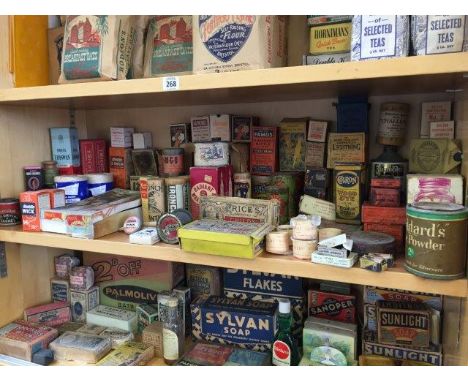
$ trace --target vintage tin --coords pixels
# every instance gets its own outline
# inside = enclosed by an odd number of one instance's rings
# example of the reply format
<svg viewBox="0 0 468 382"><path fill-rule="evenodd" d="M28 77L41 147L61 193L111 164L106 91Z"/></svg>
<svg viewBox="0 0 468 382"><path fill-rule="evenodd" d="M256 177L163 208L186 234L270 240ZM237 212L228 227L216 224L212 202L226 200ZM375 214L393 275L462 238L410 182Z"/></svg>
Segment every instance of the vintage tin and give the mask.
<svg viewBox="0 0 468 382"><path fill-rule="evenodd" d="M463 177L458 174L431 175L413 174L407 174L407 203L410 204L421 202L450 203L463 204Z"/></svg>
<svg viewBox="0 0 468 382"><path fill-rule="evenodd" d="M19 199L11 198L2 198L0 201L0 226L5 226L16 225L21 224L21 219L20 206Z"/></svg>
<svg viewBox="0 0 468 382"><path fill-rule="evenodd" d="M156 304L154 305L144 304L140 304L136 307L137 321L138 319L137 330L138 334L142 334L144 329L149 325L154 322L158 321L158 308Z"/></svg>
<svg viewBox="0 0 468 382"><path fill-rule="evenodd" d="M454 172L461 163L462 159L462 153L457 140L443 139L412 139L410 146L409 167L409 171L414 173L437 174L442 174L450 172Z"/></svg>
<svg viewBox="0 0 468 382"><path fill-rule="evenodd" d="M72 314L73 321L86 322L86 313L94 308L100 304L100 292L98 286L94 286L87 290L70 290L70 303Z"/></svg>
<svg viewBox="0 0 468 382"><path fill-rule="evenodd" d="M279 128L279 165L280 171L305 171L305 157L306 149L305 145L306 141L308 118L286 118L281 121Z"/></svg>
<svg viewBox="0 0 468 382"><path fill-rule="evenodd" d="M326 143L318 142L306 142L306 146L305 163L306 167L325 167L325 155Z"/></svg>
<svg viewBox="0 0 468 382"><path fill-rule="evenodd" d="M440 101L438 102L423 102L421 105L421 121L420 132L419 136L422 138L430 138L430 122L446 121L450 121L452 113L452 101Z"/></svg>
<svg viewBox="0 0 468 382"><path fill-rule="evenodd" d="M255 197L259 199L270 200L275 200L280 204L279 213L279 224L287 224L290 216L289 209L290 198L289 197L289 191L288 187L272 185L267 185L263 192L257 194Z"/></svg>
<svg viewBox="0 0 468 382"><path fill-rule="evenodd" d="M157 227L159 236L162 241L169 244L179 244L179 239L177 229L189 223L193 220L192 216L188 210L182 209L176 209L171 213L167 213L161 216L158 221Z"/></svg>
<svg viewBox="0 0 468 382"><path fill-rule="evenodd" d="M259 125L259 118L250 116L241 116L233 115L231 118L232 142L251 142L251 127Z"/></svg>
<svg viewBox="0 0 468 382"><path fill-rule="evenodd" d="M96 173L102 173L108 171L108 163L107 144L104 139L88 139L79 141L80 147L81 168L83 174Z"/></svg>
<svg viewBox="0 0 468 382"><path fill-rule="evenodd" d="M406 212L405 207L389 207L373 206L367 202L362 203L362 223L373 223L395 225L402 225L406 224Z"/></svg>
<svg viewBox="0 0 468 382"><path fill-rule="evenodd" d="M231 344L239 347L253 350L264 351L271 350L277 330L277 324L278 304L264 301L256 301L248 299L234 299L225 297L212 296L208 297L201 297L192 303L191 307L193 327L192 328L192 333L195 338L221 344Z"/></svg>
<svg viewBox="0 0 468 382"><path fill-rule="evenodd" d="M314 54L336 53L349 52L351 44L351 38L352 22L343 22L345 23L329 24L315 25L310 28L310 40L309 53Z"/></svg>
<svg viewBox="0 0 468 382"><path fill-rule="evenodd" d="M255 200L257 197L257 195L263 193L265 190L266 186L270 185L272 179L271 175L264 176L260 175L253 175L251 176L252 182L252 196Z"/></svg>
<svg viewBox="0 0 468 382"><path fill-rule="evenodd" d="M129 188L130 176L134 175L134 169L131 154L131 150L126 148L118 147L109 147L109 171L113 174L115 187L125 189Z"/></svg>
<svg viewBox="0 0 468 382"><path fill-rule="evenodd" d="M315 26L317 25L332 24L339 23L348 22L352 21L353 16L351 15L307 15L307 23L309 27Z"/></svg>
<svg viewBox="0 0 468 382"><path fill-rule="evenodd" d="M350 235L350 239L353 241L353 245L352 250L360 254L375 253L389 253L391 254L395 252L395 240L392 236L382 233L376 232L372 232L356 231Z"/></svg>
<svg viewBox="0 0 468 382"><path fill-rule="evenodd" d="M409 116L409 104L392 102L390 103L383 103L380 107L380 116L378 133L377 138L377 142L384 145L388 145L399 146L403 145L406 132L408 118Z"/></svg>
<svg viewBox="0 0 468 382"><path fill-rule="evenodd" d="M261 127L255 126L252 127L250 151L250 170L253 175L271 175L277 170L277 156L278 138L277 127Z"/></svg>
<svg viewBox="0 0 468 382"><path fill-rule="evenodd" d="M211 142L207 143L195 143L194 164L196 166L221 166L229 164L229 144L226 142Z"/></svg>
<svg viewBox="0 0 468 382"><path fill-rule="evenodd" d="M453 279L464 278L466 271L466 256L468 217L468 209L460 205L443 203L416 203L407 207L406 261L405 268L410 272L424 278L441 279Z"/></svg>
<svg viewBox="0 0 468 382"><path fill-rule="evenodd" d="M191 143L203 142L207 142L211 141L210 126L210 116L203 116L201 117L191 117L191 133L192 138Z"/></svg>
<svg viewBox="0 0 468 382"><path fill-rule="evenodd" d="M35 191L44 188L44 178L43 169L39 166L27 166L23 167L25 182L25 191Z"/></svg>
<svg viewBox="0 0 468 382"><path fill-rule="evenodd" d="M162 150L163 174L163 176L178 176L182 174L184 170L184 148L168 148Z"/></svg>
<svg viewBox="0 0 468 382"><path fill-rule="evenodd" d="M431 314L428 308L422 303L385 301L378 301L377 306L377 319L378 339L379 343L393 345L403 345L411 347L424 348L428 348L430 343L431 318Z"/></svg>
<svg viewBox="0 0 468 382"><path fill-rule="evenodd" d="M288 190L288 217L290 218L298 214L298 210L297 208L299 196L303 187L302 182L298 182L298 178L301 179L303 178L303 173L296 172L292 173L282 172L278 172L271 176L271 184L281 189L286 187Z"/></svg>
<svg viewBox="0 0 468 382"><path fill-rule="evenodd" d="M395 239L395 248L398 253L403 253L405 245L405 236L404 232L405 230L405 226L401 224L393 224L371 223L363 223L363 230L366 232L378 232L390 235Z"/></svg>
<svg viewBox="0 0 468 382"><path fill-rule="evenodd" d="M329 133L328 149L327 168L332 169L338 162L357 163L361 163L366 162L366 133Z"/></svg>
<svg viewBox="0 0 468 382"><path fill-rule="evenodd" d="M156 224L160 217L165 211L165 179L148 176L147 177L139 177L140 191L142 203L143 221L146 223L151 223L148 225L156 225Z"/></svg>
<svg viewBox="0 0 468 382"><path fill-rule="evenodd" d="M44 186L47 188L52 188L55 186L54 177L58 175L59 175L56 161L43 161L42 164L44 179Z"/></svg>
<svg viewBox="0 0 468 382"><path fill-rule="evenodd" d="M193 301L200 296L218 296L222 294L223 287L222 282L222 277L220 268L195 264L186 264L186 278L187 286L191 289L192 301Z"/></svg>
<svg viewBox="0 0 468 382"><path fill-rule="evenodd" d="M20 193L20 205L22 222L23 226L22 227L23 231L41 231L41 223L40 225L41 212L44 210L50 209L50 197L48 191L37 190L39 191L28 191Z"/></svg>
<svg viewBox="0 0 468 382"><path fill-rule="evenodd" d="M429 138L434 139L443 138L450 139L454 139L455 137L455 121L442 121L438 122L430 122L430 125Z"/></svg>
<svg viewBox="0 0 468 382"><path fill-rule="evenodd" d="M362 165L350 164L339 164L335 163L334 176L334 197L336 208L336 221L339 222L353 224L361 224L361 205L364 197L365 169Z"/></svg>
<svg viewBox="0 0 468 382"><path fill-rule="evenodd" d="M181 147L181 145L191 142L191 123L180 123L176 124L170 124L170 133L171 147Z"/></svg>
<svg viewBox="0 0 468 382"><path fill-rule="evenodd" d="M317 55L303 55L302 61L302 65L317 65L330 64L348 62L350 61L351 55L349 51L344 53L321 54Z"/></svg>
<svg viewBox="0 0 468 382"><path fill-rule="evenodd" d="M161 210L164 211L166 210L170 213L177 209L189 209L190 203L190 191L189 176L177 176L179 177L164 178L165 186L166 209Z"/></svg>
<svg viewBox="0 0 468 382"><path fill-rule="evenodd" d="M135 175L143 176L147 175L152 176L158 176L158 167L156 161L156 157L154 149L140 149L138 150L131 150L131 156L133 164Z"/></svg>
<svg viewBox="0 0 468 382"><path fill-rule="evenodd" d="M335 321L339 321L354 324L356 320L356 297L351 295L346 295L314 290L308 290L308 317L312 316Z"/></svg>
<svg viewBox="0 0 468 382"><path fill-rule="evenodd" d="M246 198L251 198L251 178L250 173L234 173L233 178L233 188L234 186L233 194L235 197Z"/></svg>

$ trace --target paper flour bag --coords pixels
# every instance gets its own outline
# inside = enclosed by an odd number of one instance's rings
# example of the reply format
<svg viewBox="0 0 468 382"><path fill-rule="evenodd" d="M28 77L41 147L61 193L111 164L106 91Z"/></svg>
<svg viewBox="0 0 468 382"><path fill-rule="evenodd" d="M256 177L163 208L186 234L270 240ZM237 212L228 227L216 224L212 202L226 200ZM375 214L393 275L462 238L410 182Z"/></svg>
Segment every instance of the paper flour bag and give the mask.
<svg viewBox="0 0 468 382"><path fill-rule="evenodd" d="M284 66L286 61L286 16L222 15L214 15L212 16L194 16L193 25L193 45L194 55L193 59L194 73L223 72Z"/></svg>
<svg viewBox="0 0 468 382"><path fill-rule="evenodd" d="M133 49L130 67L127 75L127 79L142 78L144 73L144 59L145 45L149 22L153 16L136 16L135 27L135 44Z"/></svg>
<svg viewBox="0 0 468 382"><path fill-rule="evenodd" d="M151 77L164 76L174 74L188 74L192 72L192 16L156 16L151 19L146 40L144 71L144 77Z"/></svg>
<svg viewBox="0 0 468 382"><path fill-rule="evenodd" d="M89 15L85 16L67 16L64 37L64 45L62 55L61 73L59 83L96 81L107 80L125 79L130 65L132 52L136 37L135 24L136 16L105 16Z"/></svg>

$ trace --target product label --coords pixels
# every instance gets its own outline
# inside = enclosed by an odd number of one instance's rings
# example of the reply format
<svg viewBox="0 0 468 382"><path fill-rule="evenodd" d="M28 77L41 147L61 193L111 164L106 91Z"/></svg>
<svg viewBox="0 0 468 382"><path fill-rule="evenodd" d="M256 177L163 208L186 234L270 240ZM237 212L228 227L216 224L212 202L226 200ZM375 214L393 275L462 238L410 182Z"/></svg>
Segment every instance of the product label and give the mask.
<svg viewBox="0 0 468 382"><path fill-rule="evenodd" d="M68 285L64 282L56 282L52 281L51 286L51 291L52 301L68 301L68 295L69 289Z"/></svg>
<svg viewBox="0 0 468 382"><path fill-rule="evenodd" d="M310 54L316 54L329 53L346 52L350 50L351 38L351 33L352 23L341 23L337 24L329 24L313 27L310 30Z"/></svg>
<svg viewBox="0 0 468 382"><path fill-rule="evenodd" d="M174 210L182 208L187 208L184 202L186 193L186 185L166 185L167 199L167 209L169 213L172 213Z"/></svg>
<svg viewBox="0 0 468 382"><path fill-rule="evenodd" d="M310 142L306 142L306 146L305 165L308 167L323 167L324 165L325 153L325 149L326 143Z"/></svg>
<svg viewBox="0 0 468 382"><path fill-rule="evenodd" d="M192 138L192 142L196 143L197 142L205 142L211 140L210 128L209 117L200 117L198 118L192 118L191 120Z"/></svg>
<svg viewBox="0 0 468 382"><path fill-rule="evenodd" d="M336 214L339 219L353 220L359 218L361 209L361 194L360 173L353 171L346 170L344 171L337 171L335 175L335 194Z"/></svg>
<svg viewBox="0 0 468 382"><path fill-rule="evenodd" d="M372 15L361 15L361 41L360 58L362 59L386 57L391 57L396 55L396 41L397 29L396 31L397 16L391 15L380 15L376 16Z"/></svg>
<svg viewBox="0 0 468 382"><path fill-rule="evenodd" d="M426 50L426 54L434 54L456 52L462 51L464 38L465 24L465 15L457 16L439 15L433 16L429 15L427 18L427 25Z"/></svg>
<svg viewBox="0 0 468 382"><path fill-rule="evenodd" d="M176 333L168 329L164 328L163 331L163 348L164 358L170 360L177 360L179 357L179 342L178 337Z"/></svg>
<svg viewBox="0 0 468 382"><path fill-rule="evenodd" d="M290 366L291 358L291 351L289 347L285 342L278 340L276 341L275 341L273 345L272 364L278 366Z"/></svg>
<svg viewBox="0 0 468 382"><path fill-rule="evenodd" d="M216 189L211 184L203 182L199 183L198 183L192 187L191 192L191 200L197 205L199 205L201 196L207 196L216 195L217 193Z"/></svg>
<svg viewBox="0 0 468 382"><path fill-rule="evenodd" d="M252 140L250 150L250 166L252 174L261 175L270 175L276 171L276 163L277 157L276 153L277 143L277 127L252 127Z"/></svg>

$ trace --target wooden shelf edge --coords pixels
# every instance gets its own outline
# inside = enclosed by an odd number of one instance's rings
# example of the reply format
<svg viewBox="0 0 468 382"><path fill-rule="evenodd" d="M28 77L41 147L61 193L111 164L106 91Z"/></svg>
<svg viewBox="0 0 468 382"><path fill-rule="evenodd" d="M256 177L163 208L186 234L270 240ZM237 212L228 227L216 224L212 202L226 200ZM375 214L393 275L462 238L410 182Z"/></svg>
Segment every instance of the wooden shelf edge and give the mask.
<svg viewBox="0 0 468 382"><path fill-rule="evenodd" d="M381 273L376 273L358 268L346 269L316 264L299 260L291 256L285 256L264 254L253 260L184 252L177 246L165 244L159 244L152 246L145 246L128 243L128 236L122 233L115 233L96 240L77 239L65 235L37 232L22 232L21 226L0 228L0 241L12 243L76 250L115 255L145 258L158 260L207 265L225 268L235 268L253 271L273 273L314 279L318 279L389 288L401 289L459 297L468 297L468 280L464 279L445 281L420 278L405 271L400 262L396 267Z"/></svg>

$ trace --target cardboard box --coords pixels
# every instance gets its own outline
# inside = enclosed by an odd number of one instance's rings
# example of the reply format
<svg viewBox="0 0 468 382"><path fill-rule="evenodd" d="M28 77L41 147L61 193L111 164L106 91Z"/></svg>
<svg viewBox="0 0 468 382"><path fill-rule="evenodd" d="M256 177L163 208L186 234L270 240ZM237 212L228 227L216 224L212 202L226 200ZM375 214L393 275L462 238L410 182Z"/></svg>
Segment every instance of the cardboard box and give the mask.
<svg viewBox="0 0 468 382"><path fill-rule="evenodd" d="M455 137L455 122L453 121L441 121L437 122L430 122L430 131L429 138L434 139L441 138L454 139Z"/></svg>
<svg viewBox="0 0 468 382"><path fill-rule="evenodd" d="M363 330L373 331L373 332L377 333L377 306L374 304L365 304L363 305L364 315L364 321Z"/></svg>
<svg viewBox="0 0 468 382"><path fill-rule="evenodd" d="M143 329L142 336L142 342L146 344L152 345L154 348L155 357L163 358L163 323L158 321L157 321L150 324Z"/></svg>
<svg viewBox="0 0 468 382"><path fill-rule="evenodd" d="M22 218L22 227L23 231L41 231L41 215L44 210L50 209L50 197L48 191L37 190L39 191L28 191L20 193L20 206Z"/></svg>
<svg viewBox="0 0 468 382"><path fill-rule="evenodd" d="M451 118L451 101L442 101L438 102L423 102L421 105L421 117L420 138L428 138L430 135L430 123L440 121L449 121Z"/></svg>
<svg viewBox="0 0 468 382"><path fill-rule="evenodd" d="M182 310L182 316L184 324L185 324L184 329L184 338L191 332L191 315L190 306L192 299L191 289L188 287L182 287L180 286L173 289L172 292L174 294L178 297L179 301L179 305Z"/></svg>
<svg viewBox="0 0 468 382"><path fill-rule="evenodd" d="M304 189L304 194L317 198L322 199L326 199L327 195L327 191L329 187L329 174L327 168L315 167L307 167L305 176Z"/></svg>
<svg viewBox="0 0 468 382"><path fill-rule="evenodd" d="M337 162L347 162L362 163L366 162L366 133L329 133L328 149L327 168L331 169L334 168Z"/></svg>
<svg viewBox="0 0 468 382"><path fill-rule="evenodd" d="M208 296L212 295L216 296L220 296L222 292L221 270L218 268L208 266L192 264L186 264L186 282L189 288L191 289L192 301L201 296Z"/></svg>
<svg viewBox="0 0 468 382"><path fill-rule="evenodd" d="M201 117L191 117L191 134L192 138L191 143L203 142L207 142L211 141L210 124L210 116L203 116Z"/></svg>
<svg viewBox="0 0 468 382"><path fill-rule="evenodd" d="M86 313L94 308L100 304L99 291L99 287L95 286L87 290L70 290L70 302L72 314L73 321L84 322L86 321Z"/></svg>
<svg viewBox="0 0 468 382"><path fill-rule="evenodd" d="M407 174L407 203L412 204L416 202L434 202L445 203L450 202L463 205L463 176L456 174L424 175L418 174Z"/></svg>
<svg viewBox="0 0 468 382"><path fill-rule="evenodd" d="M456 171L462 160L462 152L460 148L459 141L447 139L412 139L410 144L409 165L409 171L413 173L436 174L443 174Z"/></svg>
<svg viewBox="0 0 468 382"><path fill-rule="evenodd" d="M229 149L230 163L233 168L233 174L240 173L244 173L249 172L250 164L250 144L246 143L231 143Z"/></svg>
<svg viewBox="0 0 468 382"><path fill-rule="evenodd" d="M306 142L306 146L305 163L306 167L325 167L325 151L326 143L310 142Z"/></svg>
<svg viewBox="0 0 468 382"><path fill-rule="evenodd" d="M375 287L365 286L364 293L364 303L376 304L377 301L397 301L420 302L436 310L441 311L443 306L443 300L442 296L433 294L413 292L395 289L379 288Z"/></svg>
<svg viewBox="0 0 468 382"><path fill-rule="evenodd" d="M356 320L356 300L355 296L349 295L345 295L334 293L315 290L308 290L308 316L323 318L329 320L345 322L354 324Z"/></svg>
<svg viewBox="0 0 468 382"><path fill-rule="evenodd" d="M190 223L178 229L178 234L182 249L189 252L202 253L223 256L244 258L248 258L252 259L264 251L264 247L263 242L266 235L273 227L268 224L229 222L219 220L205 219L201 219Z"/></svg>
<svg viewBox="0 0 468 382"><path fill-rule="evenodd" d="M133 134L135 129L131 127L110 127L111 143L111 147L118 148L131 148L132 146Z"/></svg>
<svg viewBox="0 0 468 382"><path fill-rule="evenodd" d="M226 114L214 114L210 116L210 140L215 141L220 141L227 142L231 141L231 119L230 115Z"/></svg>
<svg viewBox="0 0 468 382"><path fill-rule="evenodd" d="M24 312L24 320L31 323L41 324L46 325L51 327L58 326L62 324L71 320L71 315L69 303L67 302L60 301L28 308Z"/></svg>
<svg viewBox="0 0 468 382"><path fill-rule="evenodd" d="M117 188L121 188L125 189L129 188L129 184L130 176L134 174L134 170L133 163L131 155L131 150L125 148L109 147L109 171L113 174L114 182L114 186Z"/></svg>
<svg viewBox="0 0 468 382"><path fill-rule="evenodd" d="M95 282L100 288L100 303L104 305L133 310L135 310L137 305L142 303L157 304L157 293L164 290L170 290L184 279L184 266L180 263L129 257L97 254L85 252L83 256L83 261L85 265L92 266L95 272Z"/></svg>
<svg viewBox="0 0 468 382"><path fill-rule="evenodd" d="M299 118L295 119L291 118L287 118L282 120L279 127L279 165L280 171L305 171L306 142L308 118Z"/></svg>
<svg viewBox="0 0 468 382"><path fill-rule="evenodd" d="M334 197L336 208L336 221L342 223L357 224L361 224L361 205L364 198L365 172L365 167L360 165L348 164L350 165L335 163L335 168L333 173L334 177Z"/></svg>
<svg viewBox="0 0 468 382"><path fill-rule="evenodd" d="M300 201L299 208L300 212L310 215L316 215L320 216L324 219L332 221L335 221L336 217L336 210L335 203L331 203L308 195L303 195Z"/></svg>
<svg viewBox="0 0 468 382"><path fill-rule="evenodd" d="M63 47L64 31L64 26L48 29L48 36L49 76L49 84L54 85L58 84L58 79L60 75L61 69L61 64Z"/></svg>
<svg viewBox="0 0 468 382"><path fill-rule="evenodd" d="M233 348L229 346L220 345L216 344L212 344L201 342L197 342L184 356L184 360L198 365L211 366L223 366L227 361L233 350Z"/></svg>
<svg viewBox="0 0 468 382"><path fill-rule="evenodd" d="M150 176L144 176L139 178L140 186L140 192L142 204L143 220L145 223L149 223L156 225L159 219L166 211L166 201L164 179Z"/></svg>
<svg viewBox="0 0 468 382"><path fill-rule="evenodd" d="M57 208L64 207L65 205L65 190L61 189L45 189L41 191L43 191L48 192L50 197L50 208Z"/></svg>
<svg viewBox="0 0 468 382"><path fill-rule="evenodd" d="M319 121L309 120L308 123L307 137L307 141L312 142L319 142L324 143L326 142L327 134L328 122L326 121Z"/></svg>
<svg viewBox="0 0 468 382"><path fill-rule="evenodd" d="M201 297L192 303L191 308L193 326L192 327L192 333L195 338L221 344L231 344L243 348L260 351L266 351L271 350L277 331L277 324L278 304L268 302L226 298L226 297L211 296L209 297Z"/></svg>
<svg viewBox="0 0 468 382"><path fill-rule="evenodd" d="M78 361L88 363L96 363L111 350L111 339L96 335L74 332L66 332L55 340L49 344L50 349L54 351L54 357L56 360L67 361Z"/></svg>
<svg viewBox="0 0 468 382"><path fill-rule="evenodd" d="M99 325L103 326L116 328L129 331L131 332L135 332L137 328L137 317L135 312L129 311L122 309L102 305L98 305L98 306L91 310L86 313L86 322L89 324Z"/></svg>
<svg viewBox="0 0 468 382"><path fill-rule="evenodd" d="M401 189L402 185L402 182L400 178L372 178L371 181L370 186L374 188L397 189Z"/></svg>
<svg viewBox="0 0 468 382"><path fill-rule="evenodd" d="M51 300L54 302L60 301L63 302L69 302L70 300L70 286L69 281L68 279L52 278L50 288L51 286Z"/></svg>
<svg viewBox="0 0 468 382"><path fill-rule="evenodd" d="M75 128L62 128L58 127L49 129L51 143L52 159L57 162L57 168L66 168L70 167L73 168L71 173L78 173L80 166L80 155L78 137L78 130Z"/></svg>
<svg viewBox="0 0 468 382"><path fill-rule="evenodd" d="M406 225L406 207L383 207L370 205L367 201L362 204L362 223L373 223L393 225Z"/></svg>
<svg viewBox="0 0 468 382"><path fill-rule="evenodd" d="M309 53L314 54L336 53L349 52L351 48L352 22L344 22L346 23L328 24L317 25L310 28L310 42Z"/></svg>
<svg viewBox="0 0 468 382"><path fill-rule="evenodd" d="M115 349L120 346L129 341L133 341L134 337L133 333L129 331L115 328L108 328L99 333L99 336L103 337L108 338L111 340L111 345L112 349Z"/></svg>
<svg viewBox="0 0 468 382"><path fill-rule="evenodd" d="M99 173L108 172L108 163L107 142L103 139L89 139L85 140L79 140L80 150L81 166L83 174L94 173Z"/></svg>
<svg viewBox="0 0 468 382"><path fill-rule="evenodd" d="M135 175L144 176L158 176L158 167L156 161L155 151L152 149L140 149L138 150L132 150L131 154L133 165Z"/></svg>
<svg viewBox="0 0 468 382"><path fill-rule="evenodd" d="M250 151L250 170L252 175L271 175L277 170L277 152L278 138L277 127L259 127L256 126L252 127Z"/></svg>
<svg viewBox="0 0 468 382"><path fill-rule="evenodd" d="M267 366L271 365L271 355L267 353L237 348L232 348L232 351L227 361L223 366Z"/></svg>
<svg viewBox="0 0 468 382"><path fill-rule="evenodd" d="M143 331L147 326L156 321L158 321L158 309L157 305L151 305L144 303L145 304L140 304L136 307L137 321L137 332L141 335Z"/></svg>
<svg viewBox="0 0 468 382"><path fill-rule="evenodd" d="M170 131L171 147L181 147L185 144L191 142L191 123L180 123L176 124L170 124Z"/></svg>
<svg viewBox="0 0 468 382"><path fill-rule="evenodd" d="M97 362L96 366L143 366L154 357L154 349L152 345L146 344L139 342L130 341L113 350L98 362Z"/></svg>
<svg viewBox="0 0 468 382"><path fill-rule="evenodd" d="M232 115L231 120L232 142L251 142L251 130L253 126L259 126L259 118L250 116L242 116Z"/></svg>
<svg viewBox="0 0 468 382"><path fill-rule="evenodd" d="M371 187L370 198L370 203L375 206L396 207L400 206L400 189L395 189L379 188Z"/></svg>
<svg viewBox="0 0 468 382"><path fill-rule="evenodd" d="M152 138L152 133L150 132L144 132L142 133L133 133L132 137L133 139L133 148L136 149L149 149L153 147Z"/></svg>

